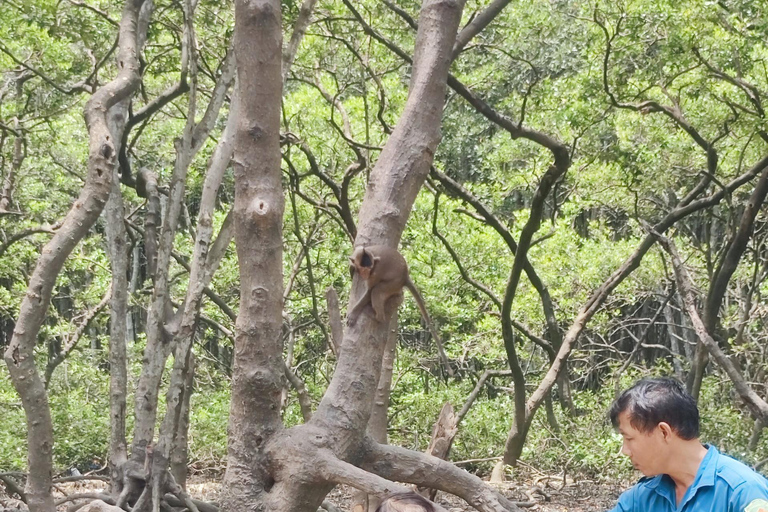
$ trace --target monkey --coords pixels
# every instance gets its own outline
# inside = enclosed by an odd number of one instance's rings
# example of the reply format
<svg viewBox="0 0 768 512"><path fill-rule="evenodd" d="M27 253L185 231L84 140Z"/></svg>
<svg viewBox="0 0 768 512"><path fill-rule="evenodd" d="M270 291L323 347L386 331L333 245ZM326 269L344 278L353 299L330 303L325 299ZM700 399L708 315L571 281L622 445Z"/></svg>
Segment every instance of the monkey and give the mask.
<svg viewBox="0 0 768 512"><path fill-rule="evenodd" d="M413 296L436 344L440 358L449 376L453 377L453 372L451 368L441 340L435 329L427 310L423 298L410 277L407 264L403 256L395 249L381 245L356 247L349 259L350 265L350 274L353 278L355 271L366 283L366 292L348 312L347 325L354 325L365 307L370 303L377 321L382 323L385 319L385 305L390 298L402 294L403 287L407 287Z"/></svg>
<svg viewBox="0 0 768 512"><path fill-rule="evenodd" d="M376 510L376 512L435 512L436 510L432 502L414 492L395 494L386 498Z"/></svg>

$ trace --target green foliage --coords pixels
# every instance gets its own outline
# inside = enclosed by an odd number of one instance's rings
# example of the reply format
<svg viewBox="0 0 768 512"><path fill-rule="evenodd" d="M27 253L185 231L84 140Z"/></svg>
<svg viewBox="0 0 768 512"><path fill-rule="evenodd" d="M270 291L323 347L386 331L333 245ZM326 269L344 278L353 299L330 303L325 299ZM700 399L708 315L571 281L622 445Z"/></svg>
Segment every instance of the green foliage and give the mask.
<svg viewBox="0 0 768 512"><path fill-rule="evenodd" d="M526 0L512 3L459 56L450 71L489 106L523 126L557 139L571 150L572 165L545 203L545 215L527 258L547 288L562 330L566 330L592 293L633 253L652 225L677 205L704 175L708 156L690 132L713 142L719 158L710 193L765 156L767 146L756 131L768 127L743 88L718 76L717 70L768 91L764 69L768 54L768 13L762 3L749 1L661 0L579 2ZM363 33L341 1L320 2L285 86L281 132L289 132L311 150L311 158L295 144L283 145L286 200L284 239L285 309L295 340L293 365L316 405L332 376L335 362L326 352L328 315L323 293L329 285L340 293L343 314L350 282L346 258L352 245L337 209L348 206L353 219L362 201L369 176L405 105L411 70L397 55ZM445 382L436 377L434 349L413 300L406 297L400 312L400 345L390 415L390 439L395 443L424 450L435 418L445 400L460 408L484 368L507 368L497 302L503 299L514 255L502 236L469 205L433 181L419 193L400 245L452 359L461 365L460 380ZM82 188L88 148L82 113L88 94L69 89L89 76L94 58L111 63L116 27L97 12L64 1L9 2L0 15L0 70L3 74L0 158L4 178L13 162L14 133L5 129L17 120L23 129L25 154L12 195L12 215L0 216L0 241L31 228L47 228L63 218ZM636 342L621 326L639 320L635 312L668 293L671 271L662 253L652 250L592 319L573 354L571 369L578 415L569 417L555 404L558 434L540 409L531 426L522 461L546 471L629 477L632 473L604 416L613 394L612 376ZM512 137L449 90L434 167L459 182L518 241L541 176L552 163L552 153L533 141ZM57 468L82 465L106 453L108 434L107 308L89 325L78 347L55 373L49 390L56 437L54 455ZM206 299L195 348L200 360L190 428L190 458L197 469L219 468L224 461L234 323L225 309ZM102 219L68 260L56 284L52 306L40 334L36 357L41 368L108 290L111 271ZM763 382L767 364L762 352L766 341L765 216L761 215L750 248L734 276L722 317L722 343L742 359L750 381ZM696 214L667 232L676 241L703 295L752 188L745 186L716 207ZM499 456L511 424L513 405L507 381L497 378L484 390L465 419L453 448L454 461ZM179 80L181 12L177 3L159 0L143 57L143 83L131 110L140 110ZM735 403L732 388L716 368L704 384L701 398L704 438L752 463L768 452L765 438L754 453L747 448L753 422ZM158 112L130 142L133 171L146 166L166 187L175 164L175 141L185 126L189 97L183 94ZM199 120L232 35L232 2L200 1L195 22L200 52ZM10 333L36 262L51 233L36 233L19 240L0 256L0 328ZM139 375L145 336L142 331L151 295L141 230L147 208L134 189L122 187L135 245L131 313L137 331L129 347L131 384ZM23 469L26 446L23 412L3 365L0 369L0 469ZM190 167L184 204L189 215L176 234L174 249L180 260L189 260L207 165L225 121L226 105L212 136ZM356 1L355 7L384 36L410 54L416 34L382 2ZM510 314L537 336L547 336L540 293L523 277ZM236 314L240 279L235 247L230 247L209 288ZM550 364L545 354L524 336L516 339L531 392ZM620 379L623 386L643 373L671 373L668 352L648 350ZM217 231L235 201L232 171L226 173L213 221ZM188 285L187 271L175 260L170 267L172 299L181 304ZM685 129L668 114L631 108L647 100L678 109L691 128ZM345 206L328 183L339 186L358 157L367 167L349 180ZM46 76L30 76L16 92L17 66L10 53ZM303 421L292 391L282 415L287 427ZM300 1L283 1L286 35L298 15ZM120 17L121 4L104 0L97 7L114 20ZM489 2L469 0L462 21L467 23ZM96 74L100 84L116 75L110 63ZM407 0L397 5L415 17L420 3ZM753 294L744 319L743 289ZM486 471L491 463L469 464L472 471ZM674 321L683 332L688 326L680 314ZM671 336L656 333L667 348ZM129 433L133 419L129 389Z"/></svg>

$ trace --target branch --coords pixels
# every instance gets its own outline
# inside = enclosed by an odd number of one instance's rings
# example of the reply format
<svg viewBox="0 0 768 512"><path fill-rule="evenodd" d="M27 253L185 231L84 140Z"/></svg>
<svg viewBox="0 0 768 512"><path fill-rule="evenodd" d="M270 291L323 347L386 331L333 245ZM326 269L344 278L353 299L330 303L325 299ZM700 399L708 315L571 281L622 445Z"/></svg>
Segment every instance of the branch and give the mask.
<svg viewBox="0 0 768 512"><path fill-rule="evenodd" d="M474 402L485 384L488 378L496 376L511 376L511 371L507 370L491 370L487 369L483 373L465 402L465 404L457 415L456 424L458 426L469 411Z"/></svg>
<svg viewBox="0 0 768 512"><path fill-rule="evenodd" d="M677 222L691 214L719 203L726 195L731 194L742 185L748 182L768 166L768 155L749 170L727 184L724 188L720 188L709 196L688 202L680 205L668 214L652 228L652 233L648 234L632 254L593 293L577 314L571 326L567 331L557 355L546 375L528 401L526 408L533 413L538 407L557 379L558 375L574 344L589 321L616 287L639 266L644 256L656 242L656 233L662 234ZM703 191L697 184L696 190Z"/></svg>
<svg viewBox="0 0 768 512"><path fill-rule="evenodd" d="M11 476L6 474L0 474L0 479L5 485L9 496L13 495L14 493L18 495L20 500L26 504L27 502L27 497L22 488L18 486Z"/></svg>
<svg viewBox="0 0 768 512"><path fill-rule="evenodd" d="M509 132L513 139L522 138L530 140L549 149L555 157L555 165L570 161L570 155L567 147L556 139L544 133L524 127L519 123L515 123L512 119L496 111L476 95L455 77L449 73L447 79L447 84L467 101L481 114L491 121ZM394 43L383 36L370 26L353 6L349 0L342 0L363 28L365 32L385 46L409 64L413 62L410 56Z"/></svg>
<svg viewBox="0 0 768 512"><path fill-rule="evenodd" d="M471 277L461 262L460 258L445 236L440 233L437 227L437 219L439 208L439 198L440 194L436 192L435 196L433 212L432 229L433 234L441 241L453 260L463 279L468 283L484 294L501 310L501 302L492 290L488 287ZM433 169L433 175L437 172Z"/></svg>
<svg viewBox="0 0 768 512"><path fill-rule="evenodd" d="M2 256L10 247L14 243L32 235L40 233L55 234L56 225L53 227L44 227L27 229L17 233L8 238L4 244L0 245L0 256Z"/></svg>
<svg viewBox="0 0 768 512"><path fill-rule="evenodd" d="M344 331L340 314L339 299L338 294L333 286L329 286L326 290L326 300L330 326L332 347L333 351L337 358L338 358L341 351L341 344L343 340Z"/></svg>
<svg viewBox="0 0 768 512"><path fill-rule="evenodd" d="M610 60L611 47L612 43L619 33L623 17L618 20L615 32L611 36L604 23L599 20L595 11L594 21L601 29L605 35L606 43L603 61L603 87L613 106L617 108L631 110L646 114L652 112L662 112L675 122L678 126L688 133L695 142L707 153L708 161L708 169L711 174L715 174L717 163L717 155L712 144L705 139L685 118L679 105L676 101L672 107L664 105L652 100L648 100L637 103L621 103L611 91L608 80L608 71Z"/></svg>
<svg viewBox="0 0 768 512"><path fill-rule="evenodd" d="M289 44L283 51L282 72L282 81L284 86L296 55L300 44L311 21L312 14L317 0L304 0L300 8L298 17L295 23Z"/></svg>
<svg viewBox="0 0 768 512"><path fill-rule="evenodd" d="M405 482L446 492L458 496L481 512L518 512L519 508L476 476L469 473L444 460L425 454L390 445L383 445L368 439L364 456L363 467L375 474L387 479Z"/></svg>
<svg viewBox="0 0 768 512"><path fill-rule="evenodd" d="M100 16L115 27L119 27L119 23L112 19L107 12L99 9L90 5L85 2L74 0L68 0L70 4L80 7L82 7L95 13Z"/></svg>
<svg viewBox="0 0 768 512"><path fill-rule="evenodd" d="M75 347L90 324L109 302L112 296L112 288L111 283L102 299L94 308L86 312L82 321L75 331L70 335L59 353L54 356L48 363L45 370L44 380L47 388L54 371L66 358Z"/></svg>
<svg viewBox="0 0 768 512"><path fill-rule="evenodd" d="M511 0L494 0L479 14L466 25L457 36L456 42L453 50L452 59L455 60L469 42L473 38L489 25Z"/></svg>
<svg viewBox="0 0 768 512"><path fill-rule="evenodd" d="M13 61L20 66L28 70L36 75L49 85L63 94L69 95L79 92L92 92L83 84L79 84L67 89L63 88L41 71L35 67L17 58L5 45L1 40L0 43L0 52L4 53Z"/></svg>
<svg viewBox="0 0 768 512"><path fill-rule="evenodd" d="M734 77L715 67L710 62L703 58L698 48L693 48L693 52L696 56L710 71L715 76L723 80L728 82L742 90L750 101L755 106L756 113L759 117L764 118L765 114L762 104L760 91L753 85L739 77Z"/></svg>
<svg viewBox="0 0 768 512"><path fill-rule="evenodd" d="M705 324L709 332L713 332L724 296L727 290L727 286L737 267L753 233L755 220L768 194L768 166L763 171L743 211L737 233L728 242L728 248L716 271L710 286L703 315Z"/></svg>
<svg viewBox="0 0 768 512"><path fill-rule="evenodd" d="M353 465L338 459L330 453L322 454L322 473L327 481L338 484L345 484L369 494L382 498L393 494L406 493L411 492L408 488L357 467ZM437 512L447 512L443 508L434 503Z"/></svg>
<svg viewBox="0 0 768 512"><path fill-rule="evenodd" d="M686 311L700 340L709 352L724 370L731 380L740 396L755 416L765 421L768 417L768 403L761 398L749 385L736 365L723 351L709 333L696 308L694 291L690 277L677 251L673 241L659 234L656 234L659 242L670 255L681 295L683 299Z"/></svg>
<svg viewBox="0 0 768 512"><path fill-rule="evenodd" d="M298 399L302 416L305 422L307 422L311 419L312 413L312 404L303 382L287 365L284 365L284 371L286 377L297 392Z"/></svg>

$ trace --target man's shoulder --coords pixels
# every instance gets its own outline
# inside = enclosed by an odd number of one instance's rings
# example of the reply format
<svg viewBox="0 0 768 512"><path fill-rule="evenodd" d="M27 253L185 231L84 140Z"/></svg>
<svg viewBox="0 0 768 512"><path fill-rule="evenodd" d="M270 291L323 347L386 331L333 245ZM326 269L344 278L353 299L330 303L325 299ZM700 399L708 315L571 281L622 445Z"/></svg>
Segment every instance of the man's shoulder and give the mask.
<svg viewBox="0 0 768 512"><path fill-rule="evenodd" d="M639 495L650 492L654 492L661 483L662 483L663 475L656 475L658 476L646 477L641 477L635 484L631 489Z"/></svg>
<svg viewBox="0 0 768 512"><path fill-rule="evenodd" d="M716 471L716 477L724 482L733 489L743 486L751 487L755 486L763 489L768 490L768 480L764 477L743 463L727 455L719 454Z"/></svg>

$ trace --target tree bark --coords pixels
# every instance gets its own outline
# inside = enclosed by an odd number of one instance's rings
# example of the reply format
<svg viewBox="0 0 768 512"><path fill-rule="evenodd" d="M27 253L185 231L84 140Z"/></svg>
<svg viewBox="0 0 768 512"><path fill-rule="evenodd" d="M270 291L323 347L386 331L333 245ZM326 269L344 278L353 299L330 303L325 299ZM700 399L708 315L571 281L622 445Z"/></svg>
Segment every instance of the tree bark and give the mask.
<svg viewBox="0 0 768 512"><path fill-rule="evenodd" d="M373 404L371 415L368 426L368 435L378 443L387 444L387 433L389 405L394 366L397 350L397 336L398 316L396 312L390 321L388 338L382 361L382 369ZM370 496L362 491L358 491L355 495L352 508L352 512L375 512L381 501L375 496Z"/></svg>
<svg viewBox="0 0 768 512"><path fill-rule="evenodd" d="M35 341L49 306L53 287L67 257L96 221L109 197L116 158L116 150L108 124L108 115L111 108L134 93L140 82L137 41L137 21L143 0L132 0L125 3L121 24L117 77L96 92L86 104L85 117L89 135L88 173L84 187L60 228L43 250L30 280L26 295L22 303L12 339L5 353L5 358L13 384L21 398L27 419L29 451L29 475L26 490L30 512L53 512L54 504L50 491L51 484L53 435L49 404L43 381L35 365L34 352Z"/></svg>
<svg viewBox="0 0 768 512"><path fill-rule="evenodd" d="M282 430L280 418L280 403L284 369L281 338L283 295L282 266L282 226L284 203L281 180L279 135L282 88L281 66L282 46L281 3L275 0L237 0L235 4L235 49L238 91L241 102L235 140L234 160L235 180L235 235L240 273L240 310L237 317L231 405L230 409L228 459L222 494L222 511L268 511L266 500L276 480L270 473L265 448L271 437Z"/></svg>

